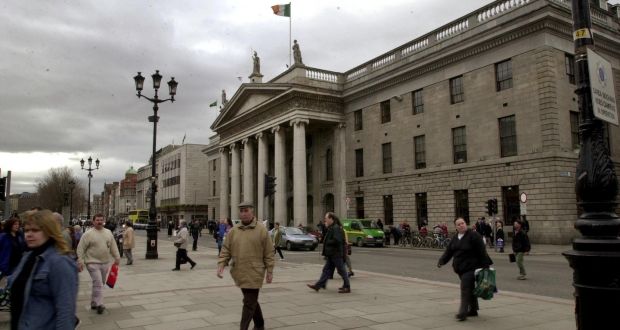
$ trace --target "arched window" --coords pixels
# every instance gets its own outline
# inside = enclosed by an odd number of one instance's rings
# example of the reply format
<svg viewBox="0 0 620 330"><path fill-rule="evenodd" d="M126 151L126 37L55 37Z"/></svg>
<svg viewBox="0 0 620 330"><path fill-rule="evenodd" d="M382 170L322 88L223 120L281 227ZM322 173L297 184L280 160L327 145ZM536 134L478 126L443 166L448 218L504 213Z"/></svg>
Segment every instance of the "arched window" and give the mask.
<svg viewBox="0 0 620 330"><path fill-rule="evenodd" d="M332 150L327 148L325 160L326 162L326 181L332 181L333 179L333 157Z"/></svg>

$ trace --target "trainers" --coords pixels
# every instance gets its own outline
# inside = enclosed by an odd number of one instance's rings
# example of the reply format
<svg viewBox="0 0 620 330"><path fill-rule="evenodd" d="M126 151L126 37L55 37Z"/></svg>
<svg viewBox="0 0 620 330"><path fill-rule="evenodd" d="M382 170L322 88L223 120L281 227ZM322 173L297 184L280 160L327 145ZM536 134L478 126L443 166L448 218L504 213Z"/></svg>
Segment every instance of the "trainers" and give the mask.
<svg viewBox="0 0 620 330"><path fill-rule="evenodd" d="M180 271L180 268L173 268L172 271Z"/></svg>
<svg viewBox="0 0 620 330"><path fill-rule="evenodd" d="M103 314L104 310L105 310L105 306L104 305L101 305L97 306L97 314Z"/></svg>
<svg viewBox="0 0 620 330"><path fill-rule="evenodd" d="M97 309L97 305L96 304L91 302L91 310L96 310Z"/></svg>
<svg viewBox="0 0 620 330"><path fill-rule="evenodd" d="M516 278L519 280L526 280L526 275L520 275Z"/></svg>

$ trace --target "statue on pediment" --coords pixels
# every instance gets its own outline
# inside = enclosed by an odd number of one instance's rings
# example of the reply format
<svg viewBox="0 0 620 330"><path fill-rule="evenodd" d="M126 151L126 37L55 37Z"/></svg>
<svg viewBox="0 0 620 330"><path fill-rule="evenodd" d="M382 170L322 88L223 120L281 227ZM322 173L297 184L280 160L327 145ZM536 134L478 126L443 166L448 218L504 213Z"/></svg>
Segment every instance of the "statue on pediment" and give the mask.
<svg viewBox="0 0 620 330"><path fill-rule="evenodd" d="M222 90L221 99L221 100L222 103L220 104L224 105L228 102L226 97L226 93L224 89Z"/></svg>
<svg viewBox="0 0 620 330"><path fill-rule="evenodd" d="M302 59L302 57L299 45L297 42L297 40L294 40L294 45L292 46L294 62L294 65L302 66L304 65Z"/></svg>
<svg viewBox="0 0 620 330"><path fill-rule="evenodd" d="M260 59L258 56L256 51L255 50L252 58L253 60L253 74L260 74Z"/></svg>

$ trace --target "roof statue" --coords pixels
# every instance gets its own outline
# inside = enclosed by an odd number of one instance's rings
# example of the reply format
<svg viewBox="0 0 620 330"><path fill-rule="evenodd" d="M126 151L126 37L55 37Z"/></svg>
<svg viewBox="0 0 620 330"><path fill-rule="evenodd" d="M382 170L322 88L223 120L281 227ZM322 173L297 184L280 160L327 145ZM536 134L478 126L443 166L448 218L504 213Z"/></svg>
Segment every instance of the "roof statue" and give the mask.
<svg viewBox="0 0 620 330"><path fill-rule="evenodd" d="M303 66L304 65L302 59L301 51L300 50L299 45L297 42L297 40L294 40L294 44L292 47L293 50L294 64L295 65Z"/></svg>
<svg viewBox="0 0 620 330"><path fill-rule="evenodd" d="M253 59L253 74L260 74L260 59L258 56L256 51L254 51L252 59Z"/></svg>

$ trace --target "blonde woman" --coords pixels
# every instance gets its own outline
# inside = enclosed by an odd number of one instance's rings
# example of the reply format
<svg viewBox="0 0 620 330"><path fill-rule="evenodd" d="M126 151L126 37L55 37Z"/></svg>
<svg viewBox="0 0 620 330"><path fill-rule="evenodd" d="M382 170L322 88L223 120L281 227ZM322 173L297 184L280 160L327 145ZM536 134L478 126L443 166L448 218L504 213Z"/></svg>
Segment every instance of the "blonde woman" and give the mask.
<svg viewBox="0 0 620 330"><path fill-rule="evenodd" d="M34 329L74 329L79 320L75 316L78 285L78 274L76 264L70 257L71 249L64 240L62 232L51 211L47 210L40 211L28 211L23 215L25 237L26 243L30 251L25 253L15 271L9 278L9 287L11 291L11 330Z"/></svg>

